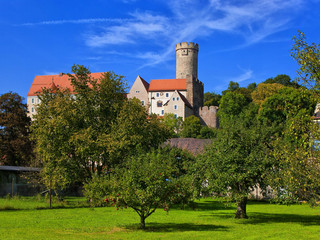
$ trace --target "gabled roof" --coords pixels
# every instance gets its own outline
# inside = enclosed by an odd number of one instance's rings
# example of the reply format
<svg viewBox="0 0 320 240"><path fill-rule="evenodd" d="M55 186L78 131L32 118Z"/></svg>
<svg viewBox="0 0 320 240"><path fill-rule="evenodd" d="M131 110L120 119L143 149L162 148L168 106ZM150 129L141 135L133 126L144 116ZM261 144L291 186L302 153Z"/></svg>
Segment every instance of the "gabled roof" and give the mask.
<svg viewBox="0 0 320 240"><path fill-rule="evenodd" d="M182 95L178 90L177 92L182 100L185 104L187 106L191 109L192 109L192 107L190 103L188 101L184 95Z"/></svg>
<svg viewBox="0 0 320 240"><path fill-rule="evenodd" d="M175 92L177 93L186 106L190 108L191 109L193 109L191 105L188 101L185 96L178 91L176 90ZM164 105L165 106L166 104L167 106L170 101L171 101L172 97L175 95L171 95L173 96L170 98L171 99L167 101Z"/></svg>
<svg viewBox="0 0 320 240"><path fill-rule="evenodd" d="M149 92L154 91L167 91L182 90L186 90L187 85L186 83L186 79L160 79L156 80L151 80L150 83L149 88Z"/></svg>
<svg viewBox="0 0 320 240"><path fill-rule="evenodd" d="M41 92L43 88L60 88L69 89L71 93L74 93L73 90L71 83L67 74L60 74L58 75L47 75L35 76L34 80L31 86L27 95L28 96L36 96ZM102 76L103 72L98 72L100 73L91 73L91 77L97 79L98 79Z"/></svg>
<svg viewBox="0 0 320 240"><path fill-rule="evenodd" d="M148 92L149 88L149 83L144 80L141 76L138 76L141 80L147 92Z"/></svg>

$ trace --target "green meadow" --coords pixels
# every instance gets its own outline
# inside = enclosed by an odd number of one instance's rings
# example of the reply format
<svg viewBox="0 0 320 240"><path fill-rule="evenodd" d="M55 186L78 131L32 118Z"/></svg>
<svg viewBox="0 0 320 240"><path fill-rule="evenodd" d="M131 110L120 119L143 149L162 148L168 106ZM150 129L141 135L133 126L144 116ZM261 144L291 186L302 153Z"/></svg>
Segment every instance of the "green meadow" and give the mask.
<svg viewBox="0 0 320 240"><path fill-rule="evenodd" d="M0 198L0 239L101 239L223 239L319 239L320 233L320 208L312 208L307 205L293 205L289 206L272 204L266 202L250 201L246 209L250 219L242 220L234 219L234 214L236 209L234 205L225 205L210 198L198 200L196 209L175 207L168 213L160 208L146 220L146 230L139 230L139 217L132 209L123 209L117 210L113 207L89 208L84 198L68 198L61 202L54 202L51 210L47 201L42 198Z"/></svg>

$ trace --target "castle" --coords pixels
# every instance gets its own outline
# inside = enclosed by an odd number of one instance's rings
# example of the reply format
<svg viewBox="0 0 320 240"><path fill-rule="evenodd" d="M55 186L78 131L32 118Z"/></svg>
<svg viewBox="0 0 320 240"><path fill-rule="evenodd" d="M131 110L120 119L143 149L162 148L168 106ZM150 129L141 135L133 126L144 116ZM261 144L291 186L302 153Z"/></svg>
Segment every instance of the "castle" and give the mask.
<svg viewBox="0 0 320 240"><path fill-rule="evenodd" d="M218 124L216 115L217 111L217 107L213 106L207 107L208 106L203 107L204 97L204 87L202 82L198 78L198 58L199 46L195 43L182 42L176 45L176 79L161 79L151 80L150 84L141 77L137 77L128 94L128 98L137 98L142 102L140 103L148 108L150 114L153 113L162 116L166 113L172 113L177 117L182 117L183 121L188 116L194 115L200 118L202 124L212 127L217 127Z"/></svg>
<svg viewBox="0 0 320 240"><path fill-rule="evenodd" d="M217 127L218 124L216 115L217 107L213 106L207 107L203 107L204 88L203 84L198 78L198 58L199 46L195 43L182 42L176 45L176 79L161 79L151 80L150 84L138 75L127 96L129 98L138 98L141 102L148 110L150 114L153 113L163 117L165 113L172 113L177 117L182 117L183 121L188 116L194 115L200 118L202 124L212 127ZM36 76L27 95L28 113L31 118L36 114L36 106L39 102L38 94L41 93L41 88L67 88L73 93L71 84L68 75L62 73L58 75L52 75ZM99 78L104 73L91 73L92 78Z"/></svg>

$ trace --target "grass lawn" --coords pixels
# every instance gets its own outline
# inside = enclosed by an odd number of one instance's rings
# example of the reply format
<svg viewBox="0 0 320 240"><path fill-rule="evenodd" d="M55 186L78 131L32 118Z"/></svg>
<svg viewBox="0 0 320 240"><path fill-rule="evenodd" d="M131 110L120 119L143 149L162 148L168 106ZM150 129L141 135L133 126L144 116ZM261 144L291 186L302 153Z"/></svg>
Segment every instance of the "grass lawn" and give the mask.
<svg viewBox="0 0 320 240"><path fill-rule="evenodd" d="M209 199L203 199L197 202L198 207L194 210L190 209L183 210L179 209L172 209L168 214L160 208L146 220L146 230L139 230L139 216L130 209L119 210L109 207L92 209L85 206L84 199L69 198L67 203L61 204L54 204L54 209L48 209L48 203L43 200L32 198L8 199L0 197L0 239L103 239L224 239L320 239L320 208L311 208L307 205L294 205L290 206L276 205L263 202L249 202L247 209L249 220L234 220L235 206L226 207L219 202Z"/></svg>

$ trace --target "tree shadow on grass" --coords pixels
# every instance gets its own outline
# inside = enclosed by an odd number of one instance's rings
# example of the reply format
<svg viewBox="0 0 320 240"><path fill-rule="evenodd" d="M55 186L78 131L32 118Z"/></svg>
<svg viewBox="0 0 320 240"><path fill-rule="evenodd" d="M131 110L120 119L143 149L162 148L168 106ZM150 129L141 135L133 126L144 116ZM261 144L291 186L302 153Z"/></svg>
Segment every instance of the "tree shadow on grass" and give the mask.
<svg viewBox="0 0 320 240"><path fill-rule="evenodd" d="M235 209L235 207L231 204L227 204L223 202L208 200L209 201L195 202L192 205L188 206L175 205L170 208L172 209L192 211L209 211L222 210L226 210Z"/></svg>
<svg viewBox="0 0 320 240"><path fill-rule="evenodd" d="M290 214L283 214L271 213L251 212L247 212L249 218L247 219L243 219L239 220L239 224L254 224L252 225L261 224L266 224L271 223L269 224L278 223L296 223L300 224L304 226L320 225L320 216L318 215L312 215ZM235 213L214 213L210 216L226 219L234 218L235 217Z"/></svg>
<svg viewBox="0 0 320 240"><path fill-rule="evenodd" d="M196 231L227 231L228 227L216 225L208 224L203 224L183 223L159 223L149 222L151 223L146 223L146 227L143 231L150 232L177 232ZM123 226L127 229L132 230L138 230L140 225L134 224L131 225L129 225Z"/></svg>

